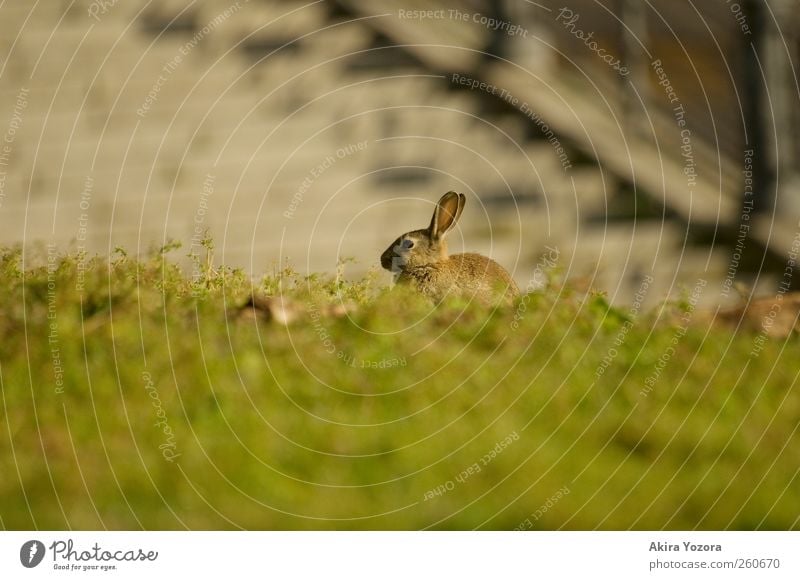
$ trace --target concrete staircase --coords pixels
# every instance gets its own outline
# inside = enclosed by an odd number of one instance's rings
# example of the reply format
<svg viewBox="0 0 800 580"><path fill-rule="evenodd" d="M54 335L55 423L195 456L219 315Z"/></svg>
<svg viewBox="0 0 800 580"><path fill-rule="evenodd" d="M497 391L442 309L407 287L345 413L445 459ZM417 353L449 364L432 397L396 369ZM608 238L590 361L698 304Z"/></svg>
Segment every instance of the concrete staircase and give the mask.
<svg viewBox="0 0 800 580"><path fill-rule="evenodd" d="M12 121L22 88L27 89L21 127L15 134L0 197L0 244L45 240L104 254L118 245L140 252L174 238L193 248L206 228L217 242L217 260L259 275L286 258L302 271L332 271L340 258L355 257L352 274L376 265L379 254L398 233L427 225L436 198L450 188L465 192L470 200L451 249L486 252L512 270L521 286L527 285L545 244L560 248L563 268L573 276L587 276L619 304L629 301L643 273L655 272L657 284L649 295L653 302L682 284L692 285L699 275L713 279L727 268L726 258L703 247L685 247L685 233L677 222L607 219L616 207L629 206L635 194L625 190L619 176L588 158L568 132L558 133L574 165L566 172L553 144L520 112L500 106L486 92L459 89L437 63L456 63L462 70L474 66L483 37L472 33L446 41L463 49L397 48L409 26L378 6L359 11L369 3L269 1L167 1L146 9L119 1L93 19L89 1L5 4L0 11L8 30L19 30L19 36L0 39L3 71L0 77L0 131ZM518 82L498 67L487 77L509 86Z"/></svg>

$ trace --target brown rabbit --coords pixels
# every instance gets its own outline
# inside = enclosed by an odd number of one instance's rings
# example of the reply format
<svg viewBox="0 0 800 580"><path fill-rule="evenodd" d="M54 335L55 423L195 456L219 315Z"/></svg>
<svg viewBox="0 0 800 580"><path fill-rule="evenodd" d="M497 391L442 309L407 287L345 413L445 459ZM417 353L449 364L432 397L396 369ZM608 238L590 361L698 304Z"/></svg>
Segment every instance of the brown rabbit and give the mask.
<svg viewBox="0 0 800 580"><path fill-rule="evenodd" d="M429 228L405 233L394 241L381 255L381 266L394 273L398 284L408 284L435 301L440 301L446 296L458 296L477 300L486 304L509 303L519 295L519 289L507 271L496 262L480 254L468 253L448 256L445 236L454 227L462 212L466 201L466 196L451 191L443 195L438 202Z"/></svg>

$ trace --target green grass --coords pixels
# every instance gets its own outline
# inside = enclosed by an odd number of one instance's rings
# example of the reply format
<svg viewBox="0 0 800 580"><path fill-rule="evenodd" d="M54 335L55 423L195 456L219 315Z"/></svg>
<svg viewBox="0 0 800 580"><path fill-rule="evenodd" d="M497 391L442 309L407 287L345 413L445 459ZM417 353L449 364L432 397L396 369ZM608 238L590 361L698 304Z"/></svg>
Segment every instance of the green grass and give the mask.
<svg viewBox="0 0 800 580"><path fill-rule="evenodd" d="M343 300L359 306L348 318L303 319L288 327L232 315L251 293L251 280L241 273L196 264L203 274L195 280L167 259L167 249L139 262L120 251L109 258L59 257L48 267L22 269L20 252L6 249L0 256L0 383L2 388L0 434L0 524L7 529L237 529L512 529L520 526L536 529L800 529L798 342L768 340L760 354L750 355L758 335L696 325L683 333L677 322L682 307L677 303L633 320L597 295L582 296L554 278L547 289L526 296L513 308L494 311L452 302L434 309L416 296L379 289L371 278L351 282L327 276L299 277L286 268L255 283L260 292L285 294L316 308ZM612 346L617 352L601 376L595 374ZM675 352L656 376L657 361L672 347ZM613 344L625 326L629 329L622 345Z"/></svg>

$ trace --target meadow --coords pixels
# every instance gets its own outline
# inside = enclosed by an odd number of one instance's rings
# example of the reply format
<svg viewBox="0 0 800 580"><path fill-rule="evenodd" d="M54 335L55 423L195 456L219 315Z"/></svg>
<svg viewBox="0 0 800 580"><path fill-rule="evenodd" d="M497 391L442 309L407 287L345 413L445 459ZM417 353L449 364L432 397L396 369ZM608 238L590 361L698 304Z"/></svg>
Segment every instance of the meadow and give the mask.
<svg viewBox="0 0 800 580"><path fill-rule="evenodd" d="M381 287L374 275L351 281L340 275L299 276L286 265L253 280L242 272L215 266L210 254L181 269L176 263L184 251L173 244L138 260L119 249L110 256L61 255L43 248L41 258L24 264L19 248L0 251L0 390L0 527L12 529L800 529L800 454L797 338L767 339L756 330L733 330L702 322L692 311L691 294L643 312L611 307L603 294L578 292L555 271L547 273L546 283L509 307L494 309L452 300L435 307L414 295ZM243 306L254 295L284 297L298 315L288 326Z"/></svg>

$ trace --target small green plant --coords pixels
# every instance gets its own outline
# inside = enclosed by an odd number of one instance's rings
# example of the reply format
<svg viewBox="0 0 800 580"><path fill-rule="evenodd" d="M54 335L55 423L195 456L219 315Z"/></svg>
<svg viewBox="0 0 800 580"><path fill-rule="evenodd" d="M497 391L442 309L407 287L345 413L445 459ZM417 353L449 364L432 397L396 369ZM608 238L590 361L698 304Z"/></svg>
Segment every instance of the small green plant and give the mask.
<svg viewBox="0 0 800 580"><path fill-rule="evenodd" d="M179 244L172 242L139 259L118 248L109 256L23 257L20 248L0 250L0 385L3 423L0 431L0 518L8 529L184 529L515 529L527 522L539 529L798 529L800 504L797 458L787 451L799 448L796 344L760 340L757 334L691 325L685 327L611 306L604 295L579 292L566 282L550 283L506 308L487 308L458 299L435 306L410 290L384 288L377 271L348 280L343 261L334 275L299 275L287 262L254 281L243 272L215 264L212 239L206 238L185 269L171 259ZM239 310L254 294L265 299L285 298L298 315L288 327ZM563 488L570 491L542 515L541 505ZM687 297L676 307L679 315L690 303Z"/></svg>

